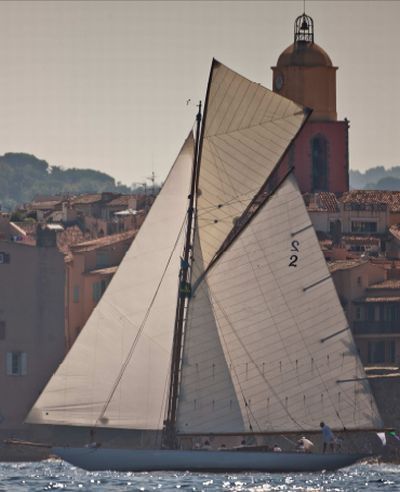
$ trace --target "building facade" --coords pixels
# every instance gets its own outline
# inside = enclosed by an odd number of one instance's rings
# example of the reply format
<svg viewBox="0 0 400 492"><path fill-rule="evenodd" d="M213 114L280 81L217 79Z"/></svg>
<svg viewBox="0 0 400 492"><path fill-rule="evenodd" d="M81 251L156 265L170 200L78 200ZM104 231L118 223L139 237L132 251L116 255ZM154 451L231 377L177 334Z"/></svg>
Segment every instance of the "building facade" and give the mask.
<svg viewBox="0 0 400 492"><path fill-rule="evenodd" d="M45 385L49 377L61 361L65 353L64 310L64 298L65 278L64 255L54 246L41 245L33 246L11 241L0 241L0 359L2 363L0 369L0 388L2 397L0 401L0 435L4 437L18 435L25 417ZM30 435L25 433L25 439Z"/></svg>

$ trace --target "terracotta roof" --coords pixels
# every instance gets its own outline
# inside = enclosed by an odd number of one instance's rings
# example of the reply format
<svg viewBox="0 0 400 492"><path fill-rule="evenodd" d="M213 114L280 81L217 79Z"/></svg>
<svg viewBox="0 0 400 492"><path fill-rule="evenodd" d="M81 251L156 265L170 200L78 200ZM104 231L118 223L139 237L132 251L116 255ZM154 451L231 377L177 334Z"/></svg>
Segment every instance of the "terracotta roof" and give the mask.
<svg viewBox="0 0 400 492"><path fill-rule="evenodd" d="M344 193L339 199L340 202L346 204L386 204L391 212L400 212L400 191L369 190L353 190Z"/></svg>
<svg viewBox="0 0 400 492"><path fill-rule="evenodd" d="M133 195L123 195L119 197L112 200L107 203L107 206L125 206L127 207L131 198L133 198Z"/></svg>
<svg viewBox="0 0 400 492"><path fill-rule="evenodd" d="M133 239L136 234L137 230L132 230L118 234L108 235L103 237L88 241L73 245L71 248L72 252L75 253L94 250L127 240Z"/></svg>
<svg viewBox="0 0 400 492"><path fill-rule="evenodd" d="M307 206L308 211L324 211L334 213L339 212L339 208L338 201L335 194L331 192L319 192L317 193L310 193L304 194L304 200Z"/></svg>
<svg viewBox="0 0 400 492"><path fill-rule="evenodd" d="M342 241L346 244L359 244L366 245L371 244L379 246L380 244L380 238L372 236L353 236L343 235L342 237Z"/></svg>
<svg viewBox="0 0 400 492"><path fill-rule="evenodd" d="M74 204L86 204L95 203L101 201L103 195L99 194L87 194L85 195L77 196L72 200Z"/></svg>
<svg viewBox="0 0 400 492"><path fill-rule="evenodd" d="M357 259L354 259L350 260L338 260L328 263L328 267L330 272L332 273L336 271L345 270L357 267L368 262L367 260Z"/></svg>
<svg viewBox="0 0 400 492"><path fill-rule="evenodd" d="M34 201L26 205L27 209L32 210L52 210L62 203L62 200L59 199L54 201L48 201L38 202Z"/></svg>
<svg viewBox="0 0 400 492"><path fill-rule="evenodd" d="M66 254L70 252L70 247L75 244L80 243L86 239L79 227L75 225L76 226L67 227L64 231L57 234L57 245L60 251Z"/></svg>
<svg viewBox="0 0 400 492"><path fill-rule="evenodd" d="M377 289L400 289L400 280L396 279L391 279L393 280L387 280L368 286L368 290Z"/></svg>

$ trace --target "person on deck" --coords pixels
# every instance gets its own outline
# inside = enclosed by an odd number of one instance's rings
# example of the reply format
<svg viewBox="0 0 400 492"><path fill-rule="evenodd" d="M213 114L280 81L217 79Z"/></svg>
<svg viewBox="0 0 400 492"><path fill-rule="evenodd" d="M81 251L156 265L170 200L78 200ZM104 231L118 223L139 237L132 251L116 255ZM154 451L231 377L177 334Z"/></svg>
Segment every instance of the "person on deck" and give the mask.
<svg viewBox="0 0 400 492"><path fill-rule="evenodd" d="M304 452L308 453L312 453L313 447L314 447L314 443L305 437L303 436L301 439L304 448Z"/></svg>
<svg viewBox="0 0 400 492"><path fill-rule="evenodd" d="M281 447L277 444L274 444L272 451L275 452L282 452L282 451Z"/></svg>
<svg viewBox="0 0 400 492"><path fill-rule="evenodd" d="M335 437L331 429L328 425L321 421L320 425L322 433L323 441L323 453L325 453L327 449L328 445L330 449L333 453L335 446Z"/></svg>

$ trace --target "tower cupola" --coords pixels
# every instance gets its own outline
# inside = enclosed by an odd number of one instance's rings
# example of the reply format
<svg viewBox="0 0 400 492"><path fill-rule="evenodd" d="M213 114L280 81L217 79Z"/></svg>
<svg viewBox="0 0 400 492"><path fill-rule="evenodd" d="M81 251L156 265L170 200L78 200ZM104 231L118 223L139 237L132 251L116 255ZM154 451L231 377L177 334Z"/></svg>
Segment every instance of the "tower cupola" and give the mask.
<svg viewBox="0 0 400 492"><path fill-rule="evenodd" d="M337 67L334 67L328 54L314 42L314 23L311 17L304 13L296 18L294 25L294 42L282 52L278 59L276 67L272 67L273 73L273 90L297 102L313 109L312 120L336 120L336 73Z"/></svg>

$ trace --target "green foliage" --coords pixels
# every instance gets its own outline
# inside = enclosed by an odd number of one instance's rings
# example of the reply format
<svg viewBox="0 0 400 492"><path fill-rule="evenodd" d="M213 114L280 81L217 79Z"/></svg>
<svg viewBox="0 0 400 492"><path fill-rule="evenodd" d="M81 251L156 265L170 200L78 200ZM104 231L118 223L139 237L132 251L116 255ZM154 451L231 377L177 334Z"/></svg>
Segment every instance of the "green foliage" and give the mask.
<svg viewBox="0 0 400 492"><path fill-rule="evenodd" d="M38 195L80 194L85 193L99 193L106 191L124 193L130 193L132 189L120 183L116 184L114 178L102 172L88 169L64 169L58 166L50 166L47 162L29 154L19 153L7 153L0 157L0 202L2 210L13 210L17 205L30 202Z"/></svg>
<svg viewBox="0 0 400 492"><path fill-rule="evenodd" d="M350 187L354 189L366 189L389 190L399 190L400 170L400 166L396 166L386 170L383 166L376 166L378 167L370 168L363 173L359 171L355 171L351 170L349 174L350 180Z"/></svg>

